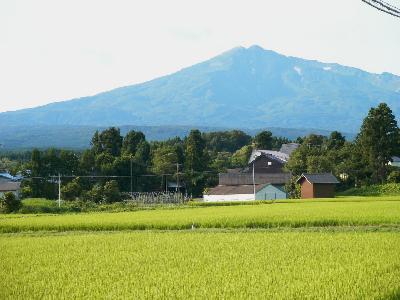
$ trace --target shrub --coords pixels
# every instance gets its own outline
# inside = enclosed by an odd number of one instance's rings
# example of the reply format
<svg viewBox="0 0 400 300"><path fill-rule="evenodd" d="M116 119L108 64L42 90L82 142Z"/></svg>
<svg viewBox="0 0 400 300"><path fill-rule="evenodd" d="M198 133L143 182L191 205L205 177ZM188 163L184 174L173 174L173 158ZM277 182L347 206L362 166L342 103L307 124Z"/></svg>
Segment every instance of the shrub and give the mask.
<svg viewBox="0 0 400 300"><path fill-rule="evenodd" d="M7 213L14 212L18 210L21 206L21 201L18 199L17 198L14 193L10 192L8 192L4 194L4 195L0 200L1 206L3 211Z"/></svg>
<svg viewBox="0 0 400 300"><path fill-rule="evenodd" d="M82 189L80 182L80 178L78 177L77 177L63 187L62 188L61 190L63 199L68 200L74 200L78 198L81 195Z"/></svg>
<svg viewBox="0 0 400 300"><path fill-rule="evenodd" d="M121 193L120 193L118 184L115 180L111 180L111 181L106 182L103 188L103 194L105 202L110 203L116 202L121 200Z"/></svg>
<svg viewBox="0 0 400 300"><path fill-rule="evenodd" d="M400 183L400 171L396 170L392 171L388 176L387 181L390 183Z"/></svg>

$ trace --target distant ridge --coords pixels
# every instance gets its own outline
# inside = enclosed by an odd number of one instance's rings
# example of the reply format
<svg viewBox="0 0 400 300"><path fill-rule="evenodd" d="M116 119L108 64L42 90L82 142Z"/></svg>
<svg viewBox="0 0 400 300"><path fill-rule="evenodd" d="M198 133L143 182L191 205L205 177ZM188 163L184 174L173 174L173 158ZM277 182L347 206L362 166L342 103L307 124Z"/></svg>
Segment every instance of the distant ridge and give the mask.
<svg viewBox="0 0 400 300"><path fill-rule="evenodd" d="M37 148L45 149L50 147L74 149L85 149L89 147L91 139L95 131L107 128L103 126L77 125L43 125L27 126L21 125L19 126L1 126L0 135L0 150L19 150ZM195 126L141 126L125 125L120 127L121 134L125 135L129 130L139 130L143 132L148 140L163 140L178 136L182 138L186 136L191 129L196 128ZM277 136L286 137L292 139L313 133L328 135L329 131L310 129L268 128ZM233 128L210 127L197 127L203 132L231 130ZM262 129L242 129L247 133L253 136ZM347 134L347 138L352 139L355 135Z"/></svg>
<svg viewBox="0 0 400 300"><path fill-rule="evenodd" d="M387 102L396 115L400 116L400 77L389 73L373 74L355 68L286 56L257 46L246 48L238 47L206 61L184 69L176 73L143 83L119 88L93 96L54 103L39 107L0 114L0 126L13 125L19 126L46 125L72 125L103 126L133 124L144 126L175 126L240 128L248 128L252 129L268 127L293 128L318 128L326 130L337 130L345 132L357 132L363 118L371 107L381 102Z"/></svg>

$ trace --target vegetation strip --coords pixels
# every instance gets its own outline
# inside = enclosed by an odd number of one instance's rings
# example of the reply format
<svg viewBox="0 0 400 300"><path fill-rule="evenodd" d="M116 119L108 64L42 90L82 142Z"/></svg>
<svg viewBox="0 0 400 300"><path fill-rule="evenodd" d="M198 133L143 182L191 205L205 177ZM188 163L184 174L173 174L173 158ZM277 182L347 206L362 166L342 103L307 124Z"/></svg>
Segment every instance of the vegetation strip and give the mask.
<svg viewBox="0 0 400 300"><path fill-rule="evenodd" d="M306 202L296 205L289 203L281 203L274 205L252 205L213 207L205 207L201 209L169 209L114 213L65 214L61 215L18 215L3 215L0 219L0 232L47 231L107 231L130 230L177 230L207 228L278 228L282 227L287 228L351 226L379 226L396 228L400 226L400 201L386 201L382 200L371 202Z"/></svg>

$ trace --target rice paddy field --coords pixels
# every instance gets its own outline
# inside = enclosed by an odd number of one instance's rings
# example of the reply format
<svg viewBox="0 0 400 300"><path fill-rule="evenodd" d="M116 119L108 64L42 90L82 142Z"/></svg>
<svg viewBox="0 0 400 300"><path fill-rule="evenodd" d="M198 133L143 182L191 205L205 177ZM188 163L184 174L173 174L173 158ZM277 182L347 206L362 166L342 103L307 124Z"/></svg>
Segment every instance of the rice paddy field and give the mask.
<svg viewBox="0 0 400 300"><path fill-rule="evenodd" d="M101 213L46 215L0 215L0 299L364 299L400 299L400 198L377 198L349 198L333 201L329 200L251 205L182 208L178 209L161 209L120 213Z"/></svg>

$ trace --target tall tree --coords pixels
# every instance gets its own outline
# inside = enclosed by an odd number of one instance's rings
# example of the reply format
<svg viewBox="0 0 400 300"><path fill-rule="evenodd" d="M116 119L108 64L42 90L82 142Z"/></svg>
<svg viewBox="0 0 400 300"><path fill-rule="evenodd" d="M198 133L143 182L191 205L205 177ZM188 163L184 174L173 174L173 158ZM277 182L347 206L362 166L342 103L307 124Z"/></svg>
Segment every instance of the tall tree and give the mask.
<svg viewBox="0 0 400 300"><path fill-rule="evenodd" d="M339 132L337 131L333 131L326 142L328 150L332 150L334 149L336 150L342 147L343 147L344 144L346 140L344 136Z"/></svg>
<svg viewBox="0 0 400 300"><path fill-rule="evenodd" d="M201 135L200 130L191 130L185 144L185 169L192 172L195 171L200 172L206 169L208 163L208 159L207 154L205 151L205 142Z"/></svg>
<svg viewBox="0 0 400 300"><path fill-rule="evenodd" d="M397 153L399 148L399 129L395 117L386 103L380 103L377 108L371 108L366 118L364 120L360 132L357 137L356 142L361 151L361 155L364 163L369 167L372 175L372 180L374 183L383 182L386 178L388 170L388 163L393 155Z"/></svg>
<svg viewBox="0 0 400 300"><path fill-rule="evenodd" d="M255 136L254 141L254 142L256 149L268 150L272 150L273 142L272 133L269 131L262 131Z"/></svg>
<svg viewBox="0 0 400 300"><path fill-rule="evenodd" d="M126 155L130 155L134 156L135 155L139 145L145 141L145 136L142 132L138 131L130 130L126 135L123 140L122 149L122 153Z"/></svg>
<svg viewBox="0 0 400 300"><path fill-rule="evenodd" d="M115 157L120 155L122 146L122 142L123 138L120 134L120 129L115 127L110 127L100 133L96 131L91 141L92 149L96 155L103 153L109 154Z"/></svg>

